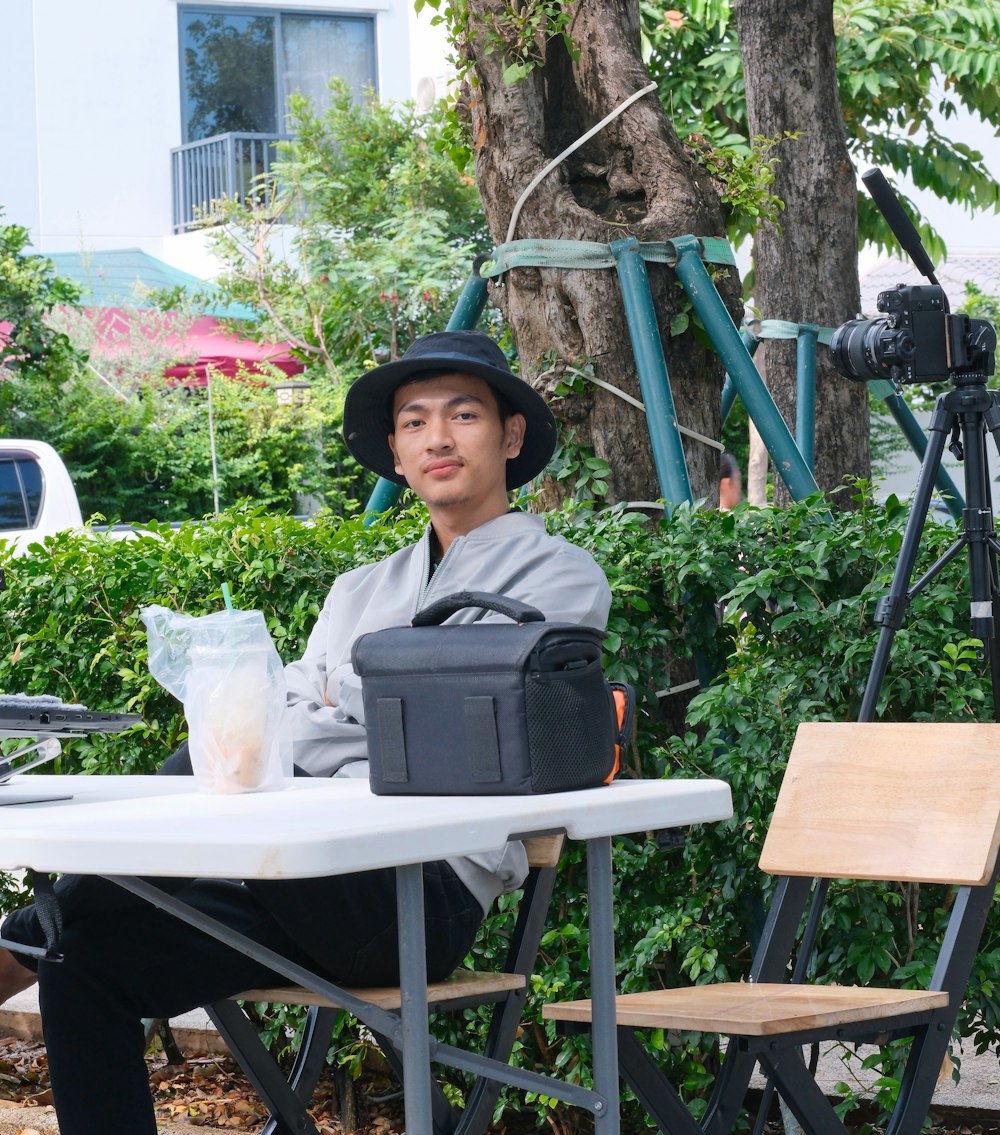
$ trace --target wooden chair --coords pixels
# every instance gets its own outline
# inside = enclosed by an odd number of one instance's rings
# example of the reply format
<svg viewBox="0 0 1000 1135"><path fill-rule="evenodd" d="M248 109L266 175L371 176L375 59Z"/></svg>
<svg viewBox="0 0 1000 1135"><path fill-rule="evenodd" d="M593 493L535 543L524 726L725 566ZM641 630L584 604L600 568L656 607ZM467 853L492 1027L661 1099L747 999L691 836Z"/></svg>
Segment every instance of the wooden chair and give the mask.
<svg viewBox="0 0 1000 1135"><path fill-rule="evenodd" d="M208 1014L268 1108L271 1117L260 1135L317 1135L316 1128L306 1110L325 1062L333 1028L341 1006L300 987L249 990L230 1000L206 1006ZM515 925L503 967L496 972L457 971L441 982L427 984L430 1012L444 1012L493 1003L493 1011L482 1056L507 1062L512 1050L545 924L563 841L561 834L524 840L530 870L522 890ZM291 1073L287 1076L273 1059L238 1001L308 1006L306 1024ZM434 1090L435 1135L481 1135L489 1125L501 1085L496 1081L480 1075L473 1080L461 1112L453 1108L437 1085ZM345 991L395 1013L400 1009L400 989L395 988L353 989ZM399 1076L402 1072L402 1058L385 1037L375 1034L383 1052Z"/></svg>
<svg viewBox="0 0 1000 1135"><path fill-rule="evenodd" d="M970 974L997 880L997 853L1000 828L1000 724L811 723L799 728L760 858L761 869L780 878L748 981L622 995L617 998L621 1074L661 1131L677 1135L721 1135L735 1126L755 1065L759 1064L805 1131L815 1135L845 1135L845 1127L802 1060L802 1046L821 1040L871 1043L899 1037L912 1038L898 1099L885 1135L917 1135L922 1128ZM806 958L792 962L811 888L817 895L801 936L811 944L830 880L857 879L955 884L958 890L928 990L802 984ZM701 1123L696 1121L635 1035L635 1029L699 1030L729 1037L722 1068ZM579 1024L590 1021L589 1001L544 1006L544 1017Z"/></svg>

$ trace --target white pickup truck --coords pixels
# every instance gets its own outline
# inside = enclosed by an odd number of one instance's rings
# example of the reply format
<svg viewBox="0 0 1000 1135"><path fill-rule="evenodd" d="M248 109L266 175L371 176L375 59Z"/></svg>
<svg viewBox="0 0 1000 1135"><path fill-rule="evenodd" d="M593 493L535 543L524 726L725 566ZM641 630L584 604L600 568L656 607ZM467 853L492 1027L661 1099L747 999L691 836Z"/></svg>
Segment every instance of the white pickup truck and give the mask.
<svg viewBox="0 0 1000 1135"><path fill-rule="evenodd" d="M62 459L49 444L35 440L0 438L0 538L10 541L20 550L50 534L65 529L82 527L83 522L75 489Z"/></svg>

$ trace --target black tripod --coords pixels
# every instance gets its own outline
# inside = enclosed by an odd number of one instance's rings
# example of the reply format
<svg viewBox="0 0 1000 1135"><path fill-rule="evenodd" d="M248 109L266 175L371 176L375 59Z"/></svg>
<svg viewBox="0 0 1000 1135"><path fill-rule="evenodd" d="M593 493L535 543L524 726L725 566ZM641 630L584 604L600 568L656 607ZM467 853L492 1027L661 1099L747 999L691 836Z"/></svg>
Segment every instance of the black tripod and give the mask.
<svg viewBox="0 0 1000 1135"><path fill-rule="evenodd" d="M1000 721L1000 652L996 635L1000 616L997 559L1000 547L994 527L985 439L987 429L1000 450L1000 393L987 388L981 375L966 380L960 373L952 377L956 387L938 397L929 428L928 446L920 468L912 507L907 522L889 593L879 603L875 620L881 627L858 720L865 722L873 720L895 633L901 627L908 604L964 547L968 552L972 637L982 640L990 670L995 720ZM950 450L964 461L966 507L963 513L963 531L956 541L911 587L910 582L928 509L947 438L951 437Z"/></svg>

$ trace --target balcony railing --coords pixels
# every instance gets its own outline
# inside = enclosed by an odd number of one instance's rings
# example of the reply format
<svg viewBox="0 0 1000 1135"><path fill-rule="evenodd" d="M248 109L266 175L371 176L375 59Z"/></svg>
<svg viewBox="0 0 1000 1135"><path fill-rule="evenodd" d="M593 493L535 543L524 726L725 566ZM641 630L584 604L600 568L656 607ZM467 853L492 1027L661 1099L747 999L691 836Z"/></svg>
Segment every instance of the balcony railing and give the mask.
<svg viewBox="0 0 1000 1135"><path fill-rule="evenodd" d="M255 200L266 204L271 190L270 184L256 179L269 172L275 155L276 142L288 139L288 135L231 132L186 144L171 150L174 232L182 232L210 219L214 203L226 197L242 201Z"/></svg>

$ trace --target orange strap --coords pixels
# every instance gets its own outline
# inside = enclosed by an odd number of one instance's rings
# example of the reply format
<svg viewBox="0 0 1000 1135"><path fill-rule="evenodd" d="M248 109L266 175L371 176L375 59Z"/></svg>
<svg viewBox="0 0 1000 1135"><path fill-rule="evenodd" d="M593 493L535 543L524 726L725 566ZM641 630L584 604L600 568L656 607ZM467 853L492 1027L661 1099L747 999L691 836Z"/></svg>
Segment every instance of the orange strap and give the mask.
<svg viewBox="0 0 1000 1135"><path fill-rule="evenodd" d="M625 726L626 716L628 709L628 695L626 689L618 686L612 686L612 694L616 716L618 739L615 745L615 760L612 768L604 783L611 783L621 770L623 741L622 731Z"/></svg>

